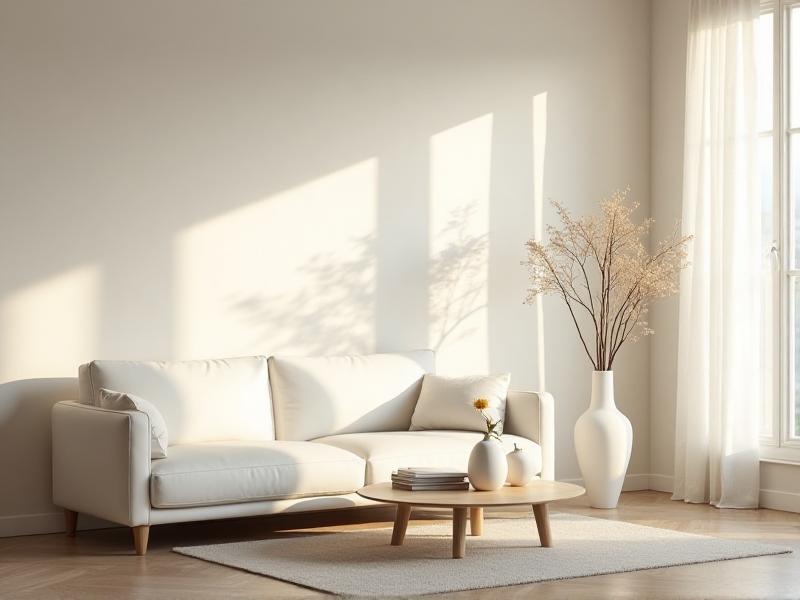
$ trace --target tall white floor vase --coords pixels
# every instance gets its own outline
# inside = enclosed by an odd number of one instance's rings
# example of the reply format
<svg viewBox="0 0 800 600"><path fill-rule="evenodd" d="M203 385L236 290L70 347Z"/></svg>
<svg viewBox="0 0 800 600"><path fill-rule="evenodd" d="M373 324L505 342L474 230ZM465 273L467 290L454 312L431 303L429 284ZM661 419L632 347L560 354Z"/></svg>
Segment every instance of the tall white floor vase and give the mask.
<svg viewBox="0 0 800 600"><path fill-rule="evenodd" d="M591 507L600 508L616 508L630 459L633 437L632 427L628 418L617 409L614 399L613 371L594 371L592 375L591 407L579 417L574 429L576 454Z"/></svg>

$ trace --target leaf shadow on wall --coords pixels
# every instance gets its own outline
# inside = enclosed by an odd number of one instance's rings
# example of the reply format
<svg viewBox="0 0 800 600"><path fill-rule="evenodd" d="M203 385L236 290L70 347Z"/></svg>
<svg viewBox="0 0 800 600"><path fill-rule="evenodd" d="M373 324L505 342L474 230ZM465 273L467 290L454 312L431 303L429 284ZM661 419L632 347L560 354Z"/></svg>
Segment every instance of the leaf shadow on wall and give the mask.
<svg viewBox="0 0 800 600"><path fill-rule="evenodd" d="M466 339L476 331L476 325L461 327L470 317L486 309L487 263L489 240L488 233L472 234L470 225L477 213L477 205L473 202L464 204L450 211L444 226L436 234L449 241L430 263L429 306L431 323L430 344L437 351L447 344Z"/></svg>
<svg viewBox="0 0 800 600"><path fill-rule="evenodd" d="M375 236L372 234L352 239L345 258L319 252L299 268L304 285L285 293L260 293L229 296L230 307L239 320L252 329L252 342L268 354L277 349L302 349L303 353L316 354L338 354L352 352L366 352L372 349L361 347L364 336L354 334L354 330L371 330L374 314L375 281L373 276L375 265Z"/></svg>
<svg viewBox="0 0 800 600"><path fill-rule="evenodd" d="M373 352L376 346L366 347L363 341L372 330L377 314L387 315L376 308L375 278L376 254L376 236L371 234L352 239L345 258L320 252L300 267L303 285L287 293L262 293L229 296L229 306L238 319L252 330L252 342L269 354L276 349L301 349L304 354L322 355ZM477 209L471 202L452 210L445 225L437 234L448 241L444 248L430 260L428 285L430 332L427 344L434 350L469 337L475 327L461 327L469 317L485 309L486 263L489 242L488 233L472 234L469 225Z"/></svg>

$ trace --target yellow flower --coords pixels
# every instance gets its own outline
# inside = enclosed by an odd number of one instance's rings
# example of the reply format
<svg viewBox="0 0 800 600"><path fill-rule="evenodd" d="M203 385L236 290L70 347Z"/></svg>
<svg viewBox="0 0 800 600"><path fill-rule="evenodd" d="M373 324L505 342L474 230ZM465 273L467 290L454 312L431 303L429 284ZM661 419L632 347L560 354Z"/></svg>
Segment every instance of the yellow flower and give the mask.
<svg viewBox="0 0 800 600"><path fill-rule="evenodd" d="M488 408L489 406L489 401L483 398L479 398L474 400L473 404L474 408L478 410L482 410Z"/></svg>

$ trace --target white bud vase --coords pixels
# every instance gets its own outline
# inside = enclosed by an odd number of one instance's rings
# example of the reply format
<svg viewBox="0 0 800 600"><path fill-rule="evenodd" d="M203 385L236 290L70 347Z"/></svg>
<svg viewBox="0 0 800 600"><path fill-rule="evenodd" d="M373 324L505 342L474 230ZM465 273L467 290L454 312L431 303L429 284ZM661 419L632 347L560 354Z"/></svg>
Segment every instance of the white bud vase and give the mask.
<svg viewBox="0 0 800 600"><path fill-rule="evenodd" d="M505 451L500 441L490 438L482 441L475 445L469 456L468 469L469 481L476 490L485 491L496 490L503 486L507 476L508 469Z"/></svg>
<svg viewBox="0 0 800 600"><path fill-rule="evenodd" d="M533 453L529 450L523 449L514 444L514 450L506 455L508 468L507 481L511 486L524 486L528 484L541 469L541 461L537 461Z"/></svg>
<svg viewBox="0 0 800 600"><path fill-rule="evenodd" d="M628 418L617 409L614 399L613 371L594 371L592 375L591 403L589 409L580 416L576 423L574 431L576 453L590 505L596 508L616 508L630 459L633 437L632 427Z"/></svg>

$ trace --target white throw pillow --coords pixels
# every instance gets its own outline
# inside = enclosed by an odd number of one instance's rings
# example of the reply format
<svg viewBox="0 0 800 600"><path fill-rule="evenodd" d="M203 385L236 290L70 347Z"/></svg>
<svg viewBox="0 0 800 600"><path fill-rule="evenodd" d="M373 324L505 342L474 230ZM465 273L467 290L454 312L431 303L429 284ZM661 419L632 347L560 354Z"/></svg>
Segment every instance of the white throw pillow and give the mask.
<svg viewBox="0 0 800 600"><path fill-rule="evenodd" d="M148 414L151 431L151 459L166 458L168 443L168 432L163 416L153 404L135 395L100 388L100 407L112 410L135 410Z"/></svg>
<svg viewBox="0 0 800 600"><path fill-rule="evenodd" d="M426 374L423 379L421 391L411 421L411 430L442 429L477 431L486 432L486 423L479 411L473 407L474 399L483 398L489 400L489 408L483 411L494 420L504 420L505 414L506 398L510 382L510 373L496 375L459 377L448 377ZM497 428L497 433L502 433L503 422Z"/></svg>

